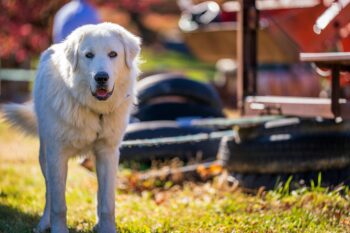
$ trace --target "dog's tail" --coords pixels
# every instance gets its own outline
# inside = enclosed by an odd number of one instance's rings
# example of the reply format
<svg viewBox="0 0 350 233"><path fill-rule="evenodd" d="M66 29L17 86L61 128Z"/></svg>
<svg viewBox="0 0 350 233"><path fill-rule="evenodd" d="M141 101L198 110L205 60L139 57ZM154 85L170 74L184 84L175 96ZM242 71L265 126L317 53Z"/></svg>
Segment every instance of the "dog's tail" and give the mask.
<svg viewBox="0 0 350 233"><path fill-rule="evenodd" d="M37 135L37 121L36 116L34 110L34 106L32 102L28 102L30 103L22 104L4 104L3 109L5 121L9 122L12 126L19 128L26 133L30 135Z"/></svg>

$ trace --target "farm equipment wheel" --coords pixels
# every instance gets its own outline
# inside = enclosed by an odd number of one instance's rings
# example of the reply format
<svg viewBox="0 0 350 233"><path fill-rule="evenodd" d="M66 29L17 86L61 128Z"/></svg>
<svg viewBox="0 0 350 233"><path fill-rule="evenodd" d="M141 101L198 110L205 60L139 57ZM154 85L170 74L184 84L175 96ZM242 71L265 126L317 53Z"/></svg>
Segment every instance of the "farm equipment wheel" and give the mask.
<svg viewBox="0 0 350 233"><path fill-rule="evenodd" d="M186 77L181 75L169 73L164 73L147 77L139 81L137 86L138 100L141 106L149 103L152 99L160 97L169 96L177 96L184 97L190 102L196 103L201 105L208 106L221 111L222 107L222 103L218 94L214 88L208 84L207 84L189 79Z"/></svg>
<svg viewBox="0 0 350 233"><path fill-rule="evenodd" d="M279 120L255 127L239 130L239 137L234 140L223 140L219 152L219 158L227 162L227 167L241 182L243 186L254 187L264 186L269 188L276 183L278 177L282 179L288 177L292 176L296 179L304 179L307 183L310 179L314 179L321 172L325 184L337 184L350 181L350 122L336 123L330 120L325 120L321 122L309 119L291 118L287 120Z"/></svg>
<svg viewBox="0 0 350 233"><path fill-rule="evenodd" d="M134 161L149 162L157 159L162 160L171 159L176 157L185 161L193 159L207 160L210 159L214 160L217 154L220 142L220 138L215 140L191 141L190 142L174 143L147 145L132 146L132 147L125 146L120 149L121 155L121 161ZM176 122L168 121L155 121L153 122L142 122L130 124L127 129L124 139L125 140L147 139L173 137L180 136L193 135L201 133L209 133L213 131L213 129L193 127L192 126L186 127L179 127Z"/></svg>

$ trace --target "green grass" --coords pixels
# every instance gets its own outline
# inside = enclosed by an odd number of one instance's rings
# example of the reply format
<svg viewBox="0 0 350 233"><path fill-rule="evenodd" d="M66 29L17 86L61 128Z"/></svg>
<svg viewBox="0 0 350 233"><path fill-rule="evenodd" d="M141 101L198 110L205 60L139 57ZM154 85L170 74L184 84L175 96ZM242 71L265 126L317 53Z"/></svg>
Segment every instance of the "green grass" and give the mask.
<svg viewBox="0 0 350 233"><path fill-rule="evenodd" d="M290 192L288 185L269 192L260 192L256 195L246 194L241 189L224 184L217 180L203 184L186 183L182 186L175 186L165 189L151 189L137 192L130 188L119 189L116 199L117 209L116 223L120 232L140 233L145 232L269 232L350 232L350 198L348 189L330 191L315 184L311 190L305 188ZM44 202L44 183L37 159L37 139L25 137L13 130L9 129L8 125L0 122L0 233L21 233L30 232L38 221ZM68 221L71 232L91 232L95 219L96 191L97 187L95 175L85 170L78 165L77 160L70 161L67 188Z"/></svg>
<svg viewBox="0 0 350 233"><path fill-rule="evenodd" d="M213 64L209 64L201 62L194 58L180 53L168 51L157 51L147 48L143 48L141 56L143 62L141 65L141 70L146 73L148 72L161 71L166 71L179 72L185 74L194 79L200 81L206 81L213 80L215 73L215 68Z"/></svg>

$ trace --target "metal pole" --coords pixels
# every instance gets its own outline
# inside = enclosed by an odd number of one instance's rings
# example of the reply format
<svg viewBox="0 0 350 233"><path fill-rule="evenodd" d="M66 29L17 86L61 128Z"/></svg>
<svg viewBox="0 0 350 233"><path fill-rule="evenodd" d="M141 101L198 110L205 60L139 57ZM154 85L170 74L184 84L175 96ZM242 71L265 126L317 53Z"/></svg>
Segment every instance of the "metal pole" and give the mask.
<svg viewBox="0 0 350 233"><path fill-rule="evenodd" d="M332 68L332 76L331 89L332 87L331 94L331 108L332 112L334 115L335 119L339 119L341 113L339 101L340 97L340 80L339 67L336 67Z"/></svg>
<svg viewBox="0 0 350 233"><path fill-rule="evenodd" d="M239 0L240 6L240 10L238 16L237 51L238 66L237 89L237 96L238 106L241 110L242 116L244 113L244 100L246 96L256 95L257 91L256 79L257 73L257 34L259 26L259 13L256 7L255 0Z"/></svg>

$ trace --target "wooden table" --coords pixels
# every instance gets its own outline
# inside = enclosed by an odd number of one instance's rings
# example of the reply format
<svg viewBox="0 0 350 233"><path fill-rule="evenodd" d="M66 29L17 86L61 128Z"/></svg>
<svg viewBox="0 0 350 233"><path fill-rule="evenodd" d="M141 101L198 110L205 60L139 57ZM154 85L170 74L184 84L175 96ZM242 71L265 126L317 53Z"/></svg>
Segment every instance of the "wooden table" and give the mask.
<svg viewBox="0 0 350 233"><path fill-rule="evenodd" d="M274 96L256 96L254 95L246 97L244 107L246 115L269 114L276 114L291 115L305 117L315 117L334 118L338 120L345 119L350 119L350 102L340 96L341 91L340 86L340 72L350 72L350 53L346 52L339 52L335 53L300 53L300 60L306 62L314 62L318 67L332 70L331 85L331 98L312 98L296 97Z"/></svg>
<svg viewBox="0 0 350 233"><path fill-rule="evenodd" d="M237 82L237 101L242 115L254 115L271 114L290 115L302 117L315 117L334 118L337 120L346 119L350 119L350 103L345 99L340 97L340 80L339 74L341 71L350 72L350 53L304 53L300 54L300 60L306 62L312 62L323 68L331 69L332 73L331 86L332 91L331 98L312 98L277 96L257 96L257 72L258 68L257 55L257 32L259 29L259 12L258 8L262 8L260 1L252 0L239 0L240 8L238 13L237 56L238 63Z"/></svg>
<svg viewBox="0 0 350 233"><path fill-rule="evenodd" d="M335 117L341 117L341 113L340 94L341 90L340 89L340 71L346 72L350 72L350 52L335 52L333 53L300 53L300 60L306 62L314 62L318 67L323 68L330 69L332 73L331 86L331 109Z"/></svg>

